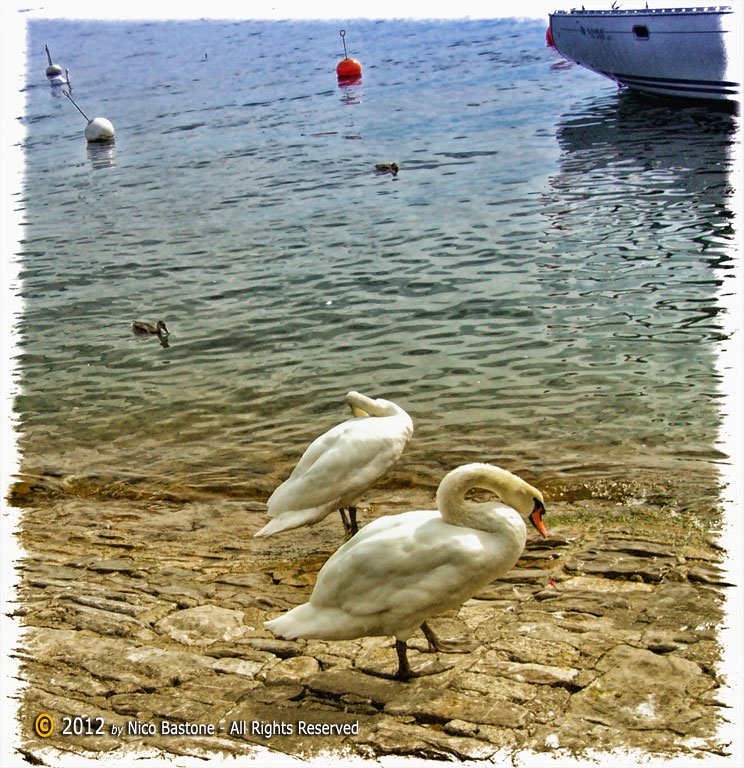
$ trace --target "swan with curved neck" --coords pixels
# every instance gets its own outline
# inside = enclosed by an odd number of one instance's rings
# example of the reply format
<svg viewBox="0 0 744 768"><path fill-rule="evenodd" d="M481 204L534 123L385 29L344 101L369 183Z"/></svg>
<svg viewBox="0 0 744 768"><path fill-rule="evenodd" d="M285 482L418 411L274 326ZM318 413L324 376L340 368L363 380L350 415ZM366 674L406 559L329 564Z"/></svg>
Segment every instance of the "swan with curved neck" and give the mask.
<svg viewBox="0 0 744 768"><path fill-rule="evenodd" d="M365 491L375 483L398 460L413 432L413 423L409 415L395 403L380 398L374 399L352 390L345 397L354 417L339 424L314 440L307 448L287 480L282 483L267 500L267 511L272 520L254 535L265 536L319 522L335 509L339 510L346 533L352 536L358 531L355 504ZM346 508L349 512L348 520L345 512Z"/></svg>
<svg viewBox="0 0 744 768"><path fill-rule="evenodd" d="M517 562L526 544L527 531L523 518L527 518L544 538L548 535L542 519L545 509L541 492L517 476L499 467L478 463L461 466L444 477L437 492L437 510L414 511L376 519L338 549L322 567L308 602L264 624L279 637L344 640L367 636L394 635L398 662L397 679L405 680L426 672L412 670L407 658L407 640L421 627L433 650L452 650L451 646L439 641L426 622L428 618L458 607L492 581L508 572ZM498 497L498 501L474 502L465 496L473 488L487 489Z"/></svg>

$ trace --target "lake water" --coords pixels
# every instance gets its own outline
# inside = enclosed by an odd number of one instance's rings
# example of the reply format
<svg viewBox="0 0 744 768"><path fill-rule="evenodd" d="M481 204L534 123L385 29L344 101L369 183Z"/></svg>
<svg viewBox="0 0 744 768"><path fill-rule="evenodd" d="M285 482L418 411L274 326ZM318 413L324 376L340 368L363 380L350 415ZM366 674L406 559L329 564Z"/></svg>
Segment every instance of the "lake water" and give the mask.
<svg viewBox="0 0 744 768"><path fill-rule="evenodd" d="M260 501L286 476L310 439L349 415L343 397L350 388L394 400L412 414L416 431L401 461L378 487L432 487L451 466L470 460L491 461L523 474L555 498L713 495L721 409L716 354L726 326L718 296L733 270L734 242L728 173L738 118L702 107L669 105L618 93L611 82L566 63L545 46L545 21L353 22L347 26L347 46L365 67L361 83L340 88L334 70L343 53L337 24L325 22L115 22L35 21L29 24L22 264L18 415L22 471L29 477L60 478L64 493L156 499L209 492ZM87 146L84 119L45 78L45 43L71 75L74 99L90 117L106 116L116 127L115 145ZM132 319L167 320L169 344L131 334ZM374 173L374 163L395 161L401 166L397 179Z"/></svg>

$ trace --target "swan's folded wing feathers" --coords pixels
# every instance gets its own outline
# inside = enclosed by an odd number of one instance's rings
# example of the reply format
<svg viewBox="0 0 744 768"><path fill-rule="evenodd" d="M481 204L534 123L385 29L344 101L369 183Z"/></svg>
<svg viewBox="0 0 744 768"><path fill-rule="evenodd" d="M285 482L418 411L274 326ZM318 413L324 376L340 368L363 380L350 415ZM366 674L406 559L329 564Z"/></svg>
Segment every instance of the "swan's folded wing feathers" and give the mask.
<svg viewBox="0 0 744 768"><path fill-rule="evenodd" d="M360 531L357 538L366 532L366 537L357 543L353 539L336 552L320 572L311 600L312 605L339 608L354 616L427 612L434 613L439 603L446 609L453 598L459 601L459 596L483 570L484 550L478 533L466 529L452 537L452 527L442 523L437 512L416 512L392 517L407 518L396 527L412 523L411 515L421 515L421 522L412 536L396 536L395 527L370 532L371 524ZM442 536L445 526L450 532L448 536Z"/></svg>
<svg viewBox="0 0 744 768"><path fill-rule="evenodd" d="M350 419L337 425L318 437L308 446L298 462L290 474L289 479L303 474L308 471L313 464L327 451L331 449L353 426L357 419Z"/></svg>
<svg viewBox="0 0 744 768"><path fill-rule="evenodd" d="M269 515L284 511L333 505L344 506L354 501L394 463L402 452L407 438L380 428L382 419L360 418L344 422L316 440L307 450L289 478L275 490L268 501Z"/></svg>

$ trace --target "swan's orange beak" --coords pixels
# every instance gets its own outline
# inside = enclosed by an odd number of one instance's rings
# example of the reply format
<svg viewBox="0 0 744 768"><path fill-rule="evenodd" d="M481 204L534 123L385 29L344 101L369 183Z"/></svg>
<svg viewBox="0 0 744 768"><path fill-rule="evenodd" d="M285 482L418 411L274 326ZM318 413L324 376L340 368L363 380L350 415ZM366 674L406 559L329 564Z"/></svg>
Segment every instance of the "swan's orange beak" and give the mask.
<svg viewBox="0 0 744 768"><path fill-rule="evenodd" d="M548 538L548 533L542 518L545 513L545 508L542 502L535 498L535 503L532 511L529 516L529 520L541 535L544 538Z"/></svg>

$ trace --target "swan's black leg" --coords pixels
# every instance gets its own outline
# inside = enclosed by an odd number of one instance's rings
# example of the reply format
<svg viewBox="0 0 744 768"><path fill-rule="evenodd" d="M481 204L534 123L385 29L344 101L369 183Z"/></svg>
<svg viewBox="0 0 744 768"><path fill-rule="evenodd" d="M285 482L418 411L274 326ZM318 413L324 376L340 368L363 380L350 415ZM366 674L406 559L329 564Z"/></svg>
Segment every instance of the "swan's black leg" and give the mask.
<svg viewBox="0 0 744 768"><path fill-rule="evenodd" d="M407 646L405 641L395 640L395 647L398 658L398 670L394 678L404 681L409 680L413 675L407 657Z"/></svg>
<svg viewBox="0 0 744 768"><path fill-rule="evenodd" d="M339 511L344 528L347 538L350 536L351 524L348 518L344 509L340 507Z"/></svg>
<svg viewBox="0 0 744 768"><path fill-rule="evenodd" d="M452 668L452 665L444 665L436 661L431 661L419 666L415 669L411 668L407 658L407 642L396 639L395 643L395 647L398 658L398 670L392 678L404 682L413 678L442 673Z"/></svg>
<svg viewBox="0 0 744 768"><path fill-rule="evenodd" d="M356 516L357 511L356 507L351 506L348 508L349 514L347 518L345 509L340 508L339 511L344 528L347 540L354 536L358 532L358 528Z"/></svg>
<svg viewBox="0 0 744 768"><path fill-rule="evenodd" d="M428 642L430 652L434 651L456 653L466 653L471 651L478 647L478 644L466 641L444 641L439 639L426 621L420 626Z"/></svg>

